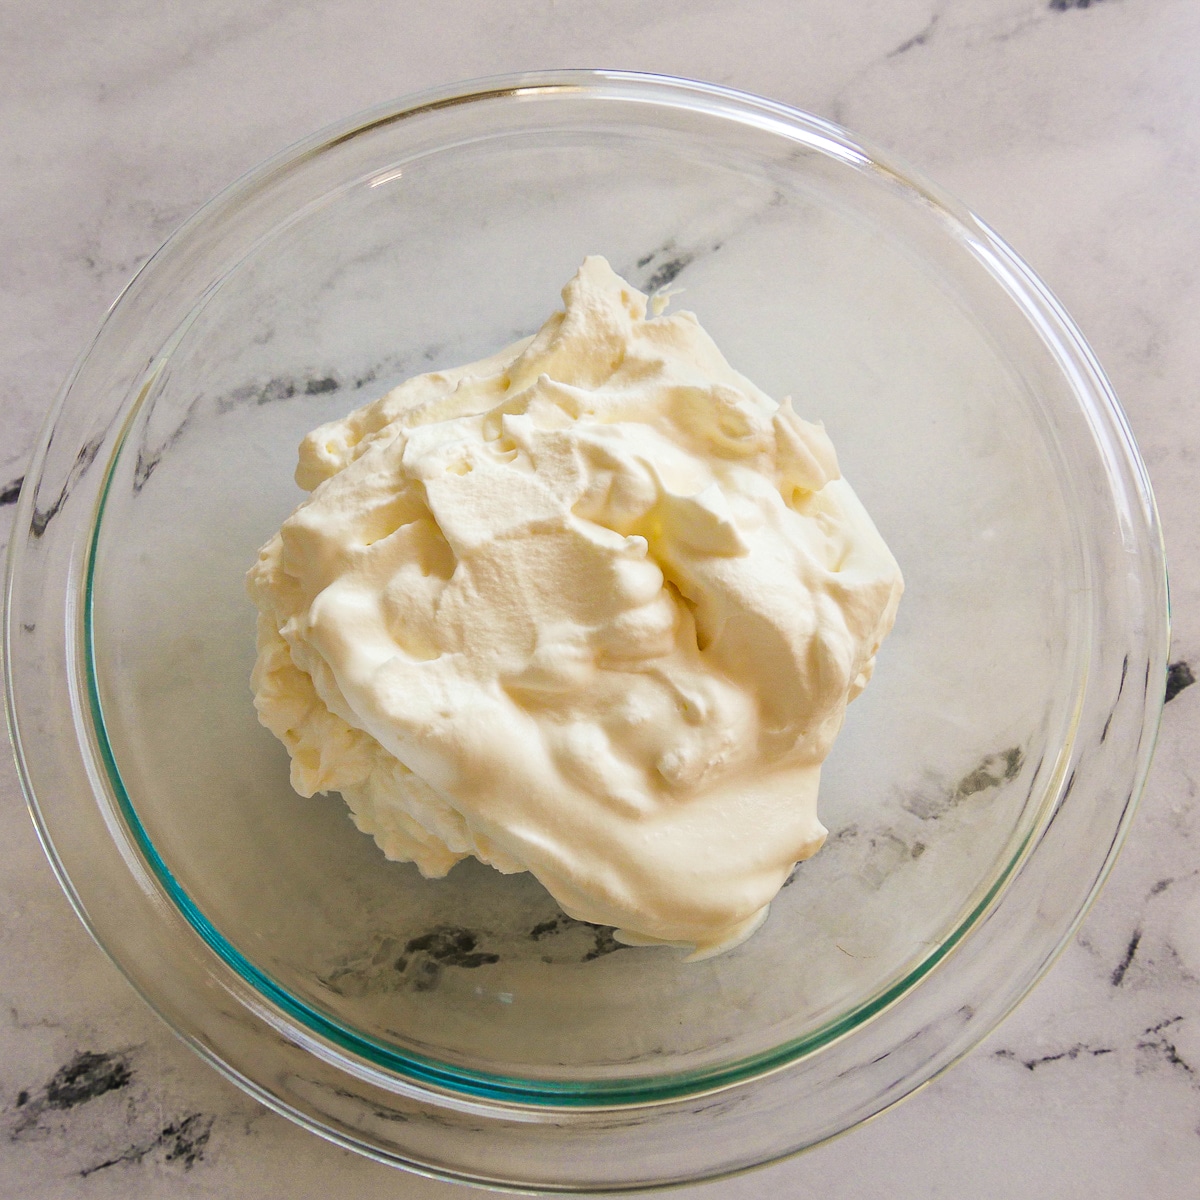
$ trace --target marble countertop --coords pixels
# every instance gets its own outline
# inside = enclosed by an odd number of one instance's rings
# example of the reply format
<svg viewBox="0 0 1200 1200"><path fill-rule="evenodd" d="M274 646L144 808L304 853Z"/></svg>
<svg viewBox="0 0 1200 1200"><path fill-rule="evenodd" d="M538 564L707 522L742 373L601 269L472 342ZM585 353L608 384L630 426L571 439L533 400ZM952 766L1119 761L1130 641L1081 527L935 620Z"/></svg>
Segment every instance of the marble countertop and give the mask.
<svg viewBox="0 0 1200 1200"><path fill-rule="evenodd" d="M1050 284L1084 330L1122 398L1157 491L1171 569L1175 618L1171 681L1156 760L1133 832L1104 893L1061 960L1010 1019L951 1072L867 1126L785 1164L682 1193L713 1200L764 1195L852 1200L1193 1198L1200 1186L1200 761L1196 751L1200 698L1190 663L1200 670L1200 522L1193 485L1200 454L1200 339L1194 330L1200 295L1200 6L1193 0L834 0L595 0L247 0L199 5L51 0L7 7L0 18L0 542L7 543L19 480L48 403L125 280L193 209L235 176L298 137L385 98L459 79L542 67L609 66L686 75L761 93L836 120L901 156L960 197L1004 236ZM171 1037L88 938L56 884L24 810L10 755L0 759L0 1194L48 1200L82 1197L405 1197L441 1200L478 1193L394 1171L326 1144L247 1099Z"/></svg>

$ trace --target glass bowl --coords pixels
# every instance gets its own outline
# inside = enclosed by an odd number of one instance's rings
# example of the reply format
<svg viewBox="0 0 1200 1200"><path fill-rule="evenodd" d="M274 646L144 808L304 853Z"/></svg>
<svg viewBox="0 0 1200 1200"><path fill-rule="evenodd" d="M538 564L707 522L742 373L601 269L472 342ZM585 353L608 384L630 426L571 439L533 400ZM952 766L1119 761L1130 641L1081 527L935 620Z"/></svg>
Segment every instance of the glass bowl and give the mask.
<svg viewBox="0 0 1200 1200"><path fill-rule="evenodd" d="M1163 553L1150 489L1117 401L1078 331L1030 270L972 214L834 125L771 102L700 83L617 72L560 72L481 82L385 105L284 152L213 200L165 244L116 302L58 400L22 491L9 563L6 644L8 706L29 803L47 851L82 920L146 1000L209 1062L267 1104L347 1147L436 1175L497 1186L612 1191L697 1180L764 1163L837 1134L911 1092L983 1037L1034 983L1075 928L1121 844L1149 762L1163 691L1168 629ZM535 881L465 862L439 882L384 859L335 796L301 799L289 790L286 756L250 706L255 617L242 585L257 550L301 497L291 479L299 437L414 373L479 358L536 328L585 254L602 253L638 287L678 290L738 369L828 427L844 468L905 570L908 590L871 686L853 706L822 781L827 847L796 870L758 934L728 954L690 965L674 950L619 947L609 931L567 919Z"/></svg>

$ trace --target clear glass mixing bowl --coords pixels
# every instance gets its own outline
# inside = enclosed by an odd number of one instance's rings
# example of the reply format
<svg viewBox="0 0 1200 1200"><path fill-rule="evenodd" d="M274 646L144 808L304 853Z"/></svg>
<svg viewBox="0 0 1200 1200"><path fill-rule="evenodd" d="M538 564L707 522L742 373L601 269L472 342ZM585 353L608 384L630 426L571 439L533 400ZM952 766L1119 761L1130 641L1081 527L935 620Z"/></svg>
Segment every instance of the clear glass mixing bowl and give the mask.
<svg viewBox="0 0 1200 1200"><path fill-rule="evenodd" d="M1116 400L1078 331L1026 266L971 214L838 128L775 103L692 82L619 73L561 72L480 83L386 105L283 153L215 199L164 245L118 300L58 401L22 494L10 560L7 632L8 705L30 804L50 858L85 923L142 995L206 1058L266 1103L339 1142L380 1158L460 1180L555 1190L618 1190L711 1177L783 1156L842 1131L910 1092L978 1041L1022 996L1068 938L1113 860L1146 772L1162 697L1168 631L1162 550L1149 486ZM241 580L257 549L301 497L291 479L299 437L416 372L476 359L536 328L585 253L601 253L642 289L677 288L739 370L829 428L844 468L904 568L908 590L873 684L853 706L822 783L828 846L796 871L760 933L731 953L693 965L672 951L618 947L610 932L567 919L535 881L467 863L434 883L382 857L335 796L304 800L289 791L285 751L256 722L248 691L255 623Z"/></svg>

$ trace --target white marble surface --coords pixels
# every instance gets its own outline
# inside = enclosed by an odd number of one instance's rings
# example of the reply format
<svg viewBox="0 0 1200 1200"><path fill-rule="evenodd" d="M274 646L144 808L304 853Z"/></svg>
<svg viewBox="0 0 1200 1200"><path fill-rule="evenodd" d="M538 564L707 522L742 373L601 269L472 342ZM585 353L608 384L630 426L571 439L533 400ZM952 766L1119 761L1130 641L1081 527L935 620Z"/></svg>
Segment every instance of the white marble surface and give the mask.
<svg viewBox="0 0 1200 1200"><path fill-rule="evenodd" d="M1172 660L1200 665L1200 522L1194 493L1200 429L1194 382L1200 375L1200 70L1200 6L1193 0L666 0L406 0L215 0L211 3L53 0L0 6L0 498L7 502L54 391L121 285L176 224L226 181L299 136L384 98L457 79L546 66L617 66L727 82L836 119L899 154L957 194L1002 233L1049 282L1086 332L1124 401L1157 490L1172 572L1175 624ZM1200 1190L1200 829L1199 687L1181 691L1166 708L1157 758L1132 836L1101 899L1059 964L1005 1025L954 1070L872 1124L796 1160L686 1193L699 1197L957 1198L1194 1197ZM78 926L39 849L8 757L0 765L0 1194L34 1198L243 1196L451 1198L466 1190L401 1174L327 1145L246 1099L170 1037ZM112 1056L81 1061L113 1086L90 1100L50 1082L83 1052ZM7 541L13 507L0 506L0 540Z"/></svg>

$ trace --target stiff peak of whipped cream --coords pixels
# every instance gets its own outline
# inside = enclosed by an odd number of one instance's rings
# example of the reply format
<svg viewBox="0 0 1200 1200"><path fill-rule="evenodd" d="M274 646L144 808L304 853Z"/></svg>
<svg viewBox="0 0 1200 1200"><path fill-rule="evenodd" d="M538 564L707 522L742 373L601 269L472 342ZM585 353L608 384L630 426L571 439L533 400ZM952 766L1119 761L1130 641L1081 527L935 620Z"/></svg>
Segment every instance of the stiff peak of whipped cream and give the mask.
<svg viewBox="0 0 1200 1200"><path fill-rule="evenodd" d="M602 257L589 257L562 292L564 304L533 337L465 367L421 375L303 439L296 479L310 494L262 550L247 583L260 612L254 686L260 719L288 747L293 787L304 796L336 790L386 854L437 878L470 854L504 872L531 871L573 918L616 927L623 942L683 944L699 957L734 945L755 930L795 863L815 853L826 836L815 811L820 770L851 700L865 686L903 589L899 568L840 471L828 436L733 370L690 312L646 318L647 298L616 275Z"/></svg>

